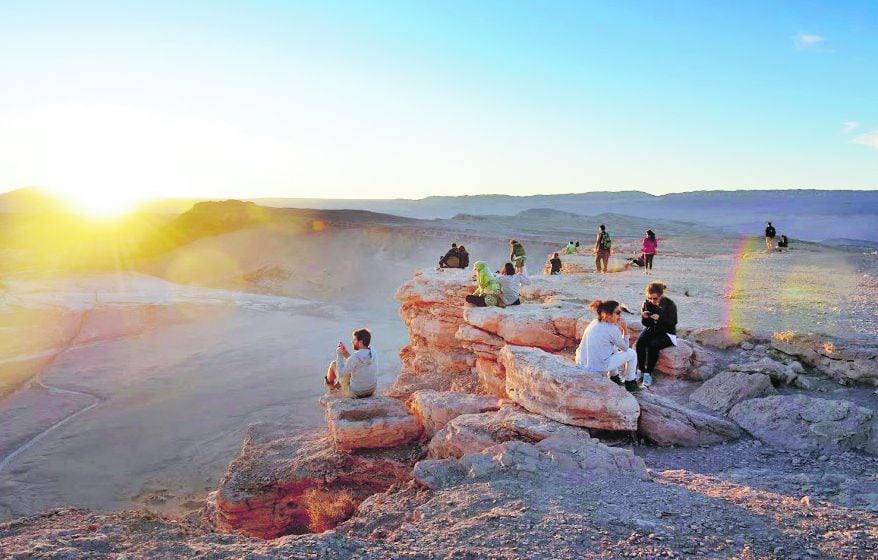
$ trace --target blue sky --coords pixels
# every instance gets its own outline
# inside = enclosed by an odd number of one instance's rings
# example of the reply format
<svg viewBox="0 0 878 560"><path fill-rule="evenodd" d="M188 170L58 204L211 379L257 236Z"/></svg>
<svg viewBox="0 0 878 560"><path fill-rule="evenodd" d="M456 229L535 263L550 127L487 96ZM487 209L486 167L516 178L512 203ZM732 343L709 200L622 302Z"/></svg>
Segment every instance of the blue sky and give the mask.
<svg viewBox="0 0 878 560"><path fill-rule="evenodd" d="M118 195L401 197L492 192L515 194L638 189L658 194L701 189L774 188L877 188L878 179L878 5L874 2L319 2L138 2L0 2L0 123L0 191L36 184L81 196Z"/></svg>

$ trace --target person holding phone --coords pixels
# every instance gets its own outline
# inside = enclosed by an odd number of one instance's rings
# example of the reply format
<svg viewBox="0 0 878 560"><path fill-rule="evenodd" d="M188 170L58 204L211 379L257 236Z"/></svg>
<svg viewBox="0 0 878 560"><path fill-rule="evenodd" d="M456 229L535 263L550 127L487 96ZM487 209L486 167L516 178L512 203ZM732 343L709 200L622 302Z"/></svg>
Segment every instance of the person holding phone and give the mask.
<svg viewBox="0 0 878 560"><path fill-rule="evenodd" d="M377 369L373 352L370 347L371 341L371 332L365 327L352 332L352 345L354 352L350 352L342 341L338 343L337 350L337 358L330 363L324 381L327 386L334 389L341 389L344 395L349 398L363 398L373 396L377 386Z"/></svg>

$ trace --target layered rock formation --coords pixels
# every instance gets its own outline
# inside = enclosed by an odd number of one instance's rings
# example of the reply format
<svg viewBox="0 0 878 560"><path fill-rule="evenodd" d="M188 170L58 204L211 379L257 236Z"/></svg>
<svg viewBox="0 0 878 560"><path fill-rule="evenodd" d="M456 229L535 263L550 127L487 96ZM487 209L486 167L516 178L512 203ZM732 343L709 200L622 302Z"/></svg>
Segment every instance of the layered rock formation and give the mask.
<svg viewBox="0 0 878 560"><path fill-rule="evenodd" d="M306 533L315 529L316 514L309 500L309 491L321 491L324 501L342 493L355 505L369 495L386 490L392 485L409 479L413 458L421 453L413 448L400 448L378 452L349 453L339 450L328 433L312 431L291 433L290 427L262 424L250 425L240 456L231 463L216 492L212 495L209 516L214 527L221 531L241 533L262 538L273 538L281 535Z"/></svg>
<svg viewBox="0 0 878 560"><path fill-rule="evenodd" d="M324 407L327 426L334 443L342 450L387 448L403 445L419 437L422 430L421 424L408 410L403 403L393 398L377 396L361 399L347 399L336 393L322 397L321 402Z"/></svg>
<svg viewBox="0 0 878 560"><path fill-rule="evenodd" d="M796 357L805 364L838 381L864 383L878 386L878 345L846 342L835 338L811 333L805 334L783 332L774 334L771 347L785 354Z"/></svg>
<svg viewBox="0 0 878 560"><path fill-rule="evenodd" d="M729 371L720 374L708 380L691 394L691 400L716 411L726 414L734 405L746 400L771 395L776 393L769 376L761 373L750 374L742 372L735 372Z"/></svg>

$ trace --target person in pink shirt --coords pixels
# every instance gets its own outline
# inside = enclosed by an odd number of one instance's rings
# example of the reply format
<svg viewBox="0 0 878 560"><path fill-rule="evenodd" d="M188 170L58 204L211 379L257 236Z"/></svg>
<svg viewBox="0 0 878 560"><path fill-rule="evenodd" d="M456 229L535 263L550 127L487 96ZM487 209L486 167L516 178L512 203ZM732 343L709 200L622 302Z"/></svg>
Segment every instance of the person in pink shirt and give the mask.
<svg viewBox="0 0 878 560"><path fill-rule="evenodd" d="M647 230L646 234L642 242L642 253L644 261L644 274L650 274L653 267L653 262L655 254L657 250L658 244L655 234L652 230Z"/></svg>

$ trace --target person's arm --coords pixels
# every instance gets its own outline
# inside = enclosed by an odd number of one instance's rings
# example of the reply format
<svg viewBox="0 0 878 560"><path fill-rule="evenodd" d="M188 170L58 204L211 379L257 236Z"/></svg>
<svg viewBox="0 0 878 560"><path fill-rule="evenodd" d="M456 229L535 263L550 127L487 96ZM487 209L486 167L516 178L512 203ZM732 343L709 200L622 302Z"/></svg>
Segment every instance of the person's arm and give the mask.
<svg viewBox="0 0 878 560"><path fill-rule="evenodd" d="M677 322L677 312L675 304L669 300L665 300L666 304L662 306L662 310L657 324L666 332L674 332Z"/></svg>
<svg viewBox="0 0 878 560"><path fill-rule="evenodd" d="M337 378L340 383L343 378L351 376L354 371L358 368L360 361L358 357L352 356L346 360L337 362L339 364L337 368ZM339 357L342 357L339 351Z"/></svg>
<svg viewBox="0 0 878 560"><path fill-rule="evenodd" d="M615 329L612 329L611 342L619 349L624 351L628 349L628 344L627 346L624 336L624 331L628 330L623 323L617 324Z"/></svg>
<svg viewBox="0 0 878 560"><path fill-rule="evenodd" d="M596 239L594 249L595 251L599 250L600 246L601 236L602 238L602 232L600 233L598 233Z"/></svg>
<svg viewBox="0 0 878 560"><path fill-rule="evenodd" d="M654 321L649 317L651 313L648 308L648 302L644 301L641 306L641 322L644 327L649 327L653 325Z"/></svg>

